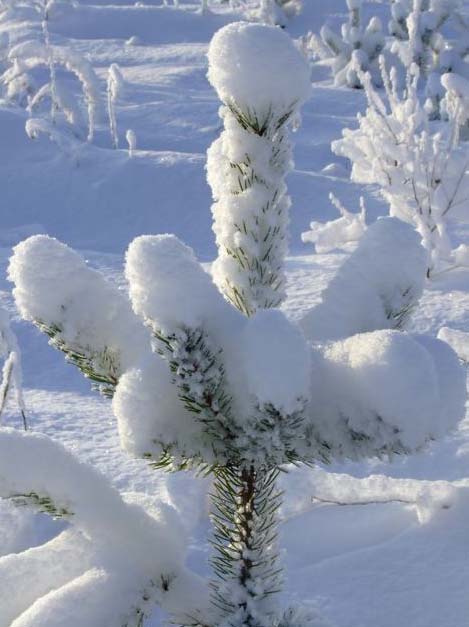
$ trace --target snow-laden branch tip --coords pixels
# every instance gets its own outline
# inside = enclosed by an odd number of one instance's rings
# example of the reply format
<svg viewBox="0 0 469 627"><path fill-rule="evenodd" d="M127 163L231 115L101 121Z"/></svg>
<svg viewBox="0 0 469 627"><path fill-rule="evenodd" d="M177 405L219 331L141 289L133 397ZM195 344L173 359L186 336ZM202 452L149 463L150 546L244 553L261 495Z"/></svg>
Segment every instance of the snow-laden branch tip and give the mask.
<svg viewBox="0 0 469 627"><path fill-rule="evenodd" d="M0 357L4 359L1 379L0 384L0 423L8 401L13 395L21 415L24 429L27 430L28 427L26 415L26 408L23 393L22 377L21 354L16 336L12 330L8 315L4 310L0 308Z"/></svg>
<svg viewBox="0 0 469 627"><path fill-rule="evenodd" d="M190 578L183 568L182 531L174 512L167 506L161 504L152 516L139 503L126 502L100 473L77 459L60 445L40 434L26 434L6 428L0 430L0 497L68 519L68 527L48 542L33 549L0 558L0 576L3 583L0 590L0 624L27 627L60 627L66 615L69 627L82 627L86 625L137 625L156 602L172 608L174 604L181 606L178 596L185 594L185 588ZM198 582L191 580L192 587Z"/></svg>

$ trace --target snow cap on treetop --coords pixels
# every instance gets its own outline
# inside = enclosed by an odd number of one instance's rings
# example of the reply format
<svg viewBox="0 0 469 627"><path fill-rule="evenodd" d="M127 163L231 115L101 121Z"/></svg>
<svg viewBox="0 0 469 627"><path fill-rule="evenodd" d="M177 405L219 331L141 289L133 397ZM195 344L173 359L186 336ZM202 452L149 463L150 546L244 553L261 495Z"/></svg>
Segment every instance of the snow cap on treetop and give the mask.
<svg viewBox="0 0 469 627"><path fill-rule="evenodd" d="M271 107L281 109L299 108L309 96L311 88L310 71L309 65L288 35L278 27L249 23L238 22L227 25L216 33L211 42L208 54L209 64L208 79L217 92L220 99L226 104L233 102L243 109L247 107L257 113L266 113Z"/></svg>

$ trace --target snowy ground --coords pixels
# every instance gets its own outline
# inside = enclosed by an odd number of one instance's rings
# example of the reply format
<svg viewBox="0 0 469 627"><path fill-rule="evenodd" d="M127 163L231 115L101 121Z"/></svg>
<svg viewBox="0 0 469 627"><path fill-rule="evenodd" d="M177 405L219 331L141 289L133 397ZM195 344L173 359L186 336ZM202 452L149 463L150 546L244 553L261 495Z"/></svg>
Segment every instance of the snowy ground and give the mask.
<svg viewBox="0 0 469 627"><path fill-rule="evenodd" d="M188 1L181 10L161 7L157 0L139 6L124 2L81 1L60 13L50 24L53 40L87 54L104 82L109 63L119 63L125 79L125 94L118 103L119 144L125 146L125 131L130 128L136 132L138 152L131 160L124 148L113 152L105 123L99 126L95 146L82 146L78 154L65 154L44 137L32 142L24 133L25 111L0 104L0 187L3 196L0 223L0 301L14 314L9 285L4 278L10 246L32 232L45 231L82 250L91 264L120 282L124 249L138 233L174 232L194 247L201 260L211 261L215 251L211 229L210 194L204 175L205 151L219 132L218 101L205 78L207 42L218 27L235 17L227 11L201 16ZM334 466L330 478L321 470L294 470L283 479L286 492L281 539L288 573L285 595L317 604L340 627L464 627L469 611L469 498L451 499L449 482L469 486L469 423L466 419L457 433L408 460ZM85 380L52 349L38 332L16 318L15 325L24 355L26 399L33 428L53 436L106 473L120 490L142 492L175 505L191 536L188 564L199 573L207 573L207 482L187 475L168 476L149 470L143 462L131 460L120 451L110 404L91 393ZM321 69L316 71L313 97L304 109L302 126L295 138L296 168L288 180L292 196L291 252L288 264L290 288L285 310L294 317L316 300L342 259L341 255L312 255L299 238L311 219L327 220L335 214L327 198L331 190L352 209L357 209L359 196L365 194L371 218L386 210L373 194L348 181L347 166L331 154L329 145L364 105L361 92L334 89ZM469 331L469 276L459 275L427 289L414 321L414 329L435 334L443 326ZM16 518L0 508L0 554L20 550L49 536L55 530L48 521ZM305 12L288 27L294 37L319 28L327 16L343 11L342 0L305 0ZM344 493L353 500L394 501L343 507L314 502L313 496L342 501ZM157 611L147 625L160 626L161 616ZM20 426L13 406L7 422ZM138 36L138 45L126 45L126 39ZM322 170L335 160L334 172ZM383 475L391 479L369 479L369 475ZM342 473L362 479L358 484ZM417 505L397 501L417 501Z"/></svg>

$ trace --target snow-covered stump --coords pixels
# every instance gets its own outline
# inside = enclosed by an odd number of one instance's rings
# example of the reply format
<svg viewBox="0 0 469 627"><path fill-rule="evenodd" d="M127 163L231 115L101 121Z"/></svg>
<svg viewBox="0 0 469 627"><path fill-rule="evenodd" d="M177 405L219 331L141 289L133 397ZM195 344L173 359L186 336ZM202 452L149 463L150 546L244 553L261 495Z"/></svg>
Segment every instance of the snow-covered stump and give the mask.
<svg viewBox="0 0 469 627"><path fill-rule="evenodd" d="M323 295L322 308L306 314L300 326L266 305L282 301L282 281L265 286L264 275L282 277L287 215L284 160L289 161L283 116L292 117L308 89L308 72L303 59L280 29L239 23L220 30L210 49L210 76L224 100L227 129L210 156L220 155L219 198L214 211L220 256L216 264L216 285L189 248L172 235L141 236L130 243L125 268L131 302L72 250L48 236L35 236L16 246L8 270L19 312L49 335L51 343L98 386L103 395L112 396L122 448L160 470L197 469L215 477L212 499L213 543L211 605L190 608L167 604L175 623L186 627L327 627L321 618L295 606L284 610L277 599L283 576L277 548L278 474L284 465L409 454L445 433L464 415L465 375L455 354L444 342L402 331L420 293L425 254L412 227L395 220L382 220L368 230L357 251ZM112 571L127 596L118 595L120 611L135 610L137 600L148 599L146 581L158 582L154 601L163 604L168 598L185 600L178 558L157 566L139 536L125 528L118 538L118 563L138 548L141 558L130 589L125 566ZM229 241L248 248L249 259L258 260L265 241L255 240L249 232L273 239L262 266L249 266L240 258L227 255ZM94 589L94 614L85 624L123 625L100 617L109 600L109 587ZM53 496L54 476L43 475L21 485L21 493ZM233 188L233 171L240 162L250 167L251 177L245 189ZM0 487L11 478L11 462L0 456ZM396 265L395 236L409 266L403 274ZM78 505L67 493L74 484L60 485L59 503ZM118 516L109 516L105 536L123 529ZM272 215L264 202L273 194L284 199ZM25 457L37 439L14 439ZM246 302L237 302L227 293L227 283L235 285ZM10 446L12 437L0 430L0 452ZM66 590L62 605L70 612L74 605ZM281 168L274 147L287 151ZM272 137L257 132L266 121ZM351 286L355 282L368 288L356 294ZM279 66L288 71L288 80L277 74ZM296 91L285 91L294 75ZM138 520L129 519L129 526L139 530ZM240 125L247 114L254 125ZM343 315L353 307L353 322ZM231 100L233 84L237 86L236 101ZM243 160L229 159L233 149ZM45 607L55 599L40 598ZM239 229L240 217L246 221L246 228ZM251 91L253 78L259 91Z"/></svg>
<svg viewBox="0 0 469 627"><path fill-rule="evenodd" d="M228 300L247 315L252 315L257 309L278 306L283 299L285 282L283 263L287 248L288 213L290 202L284 178L292 167L291 147L288 138L288 126L293 123L301 105L308 96L311 88L309 68L287 34L278 29L257 25L233 24L218 32L213 39L209 51L209 79L223 103L220 113L226 129L208 150L207 172L214 199L212 210L219 255L213 266L213 274L215 281Z"/></svg>

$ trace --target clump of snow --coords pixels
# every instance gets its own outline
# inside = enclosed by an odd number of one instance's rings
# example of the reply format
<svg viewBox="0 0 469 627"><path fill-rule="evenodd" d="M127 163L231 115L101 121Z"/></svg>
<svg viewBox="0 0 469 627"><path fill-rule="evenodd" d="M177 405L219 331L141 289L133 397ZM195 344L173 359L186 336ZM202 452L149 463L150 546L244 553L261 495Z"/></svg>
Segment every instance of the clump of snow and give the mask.
<svg viewBox="0 0 469 627"><path fill-rule="evenodd" d="M277 310L264 310L256 313L247 323L240 339L240 346L248 391L256 398L260 405L272 404L275 408L284 413L289 414L302 408L302 402L309 396L310 366L310 352L304 338L296 325L288 321L284 314Z"/></svg>
<svg viewBox="0 0 469 627"><path fill-rule="evenodd" d="M321 302L306 313L300 321L300 325L308 339L316 341L337 339L363 332L386 328L402 328L411 314L422 293L425 279L427 257L425 251L421 245L419 235L408 225L395 218L383 218L376 221L367 231L361 240L357 248L339 269L336 275L322 294Z"/></svg>
<svg viewBox="0 0 469 627"><path fill-rule="evenodd" d="M438 334L438 338L447 343L456 353L461 360L467 364L469 364L469 333L447 327L442 327Z"/></svg>
<svg viewBox="0 0 469 627"><path fill-rule="evenodd" d="M193 250L184 244L175 235L139 236L129 246L126 257L126 275L130 288L130 295L134 310L153 330L162 330L170 334L178 327L196 328L205 325L208 321L217 326L227 319L234 320L238 319L237 312L228 305L218 291L210 276L202 267L195 257Z"/></svg>
<svg viewBox="0 0 469 627"><path fill-rule="evenodd" d="M189 413L178 396L178 391L167 363L158 354L150 355L140 367L129 370L121 377L113 399L113 410L117 420L121 446L131 454L137 457L151 457L158 459L164 450L176 445L181 456L189 457L192 452L204 446L200 441L202 426L196 419L194 415Z"/></svg>
<svg viewBox="0 0 469 627"><path fill-rule="evenodd" d="M216 90L221 101L226 104L234 103L243 109L247 108L254 111L263 118L272 106L287 109L293 107L298 108L309 95L311 90L310 71L307 63L293 43L288 34L277 27L239 22L228 25L217 32L211 42L208 53L209 63L208 79Z"/></svg>
<svg viewBox="0 0 469 627"><path fill-rule="evenodd" d="M339 421L345 420L347 427L356 436L351 438L351 449L344 451L346 455L352 453L354 446L367 445L367 439L378 450L381 444L384 453L392 440L406 451L417 449L430 440L438 438L456 425L464 414L465 396L465 386L464 373L453 351L442 342L391 330L384 330L371 333L360 334L327 346L324 351L327 386L328 401ZM330 429L334 419L330 414ZM318 384L316 392L322 394ZM339 440L339 447L345 444Z"/></svg>
<svg viewBox="0 0 469 627"><path fill-rule="evenodd" d="M79 254L56 239L43 235L37 235L29 238L16 246L8 268L9 279L15 283L13 294L20 313L26 319L59 331L61 337L67 345L94 352L105 351L115 352L120 362L120 372L139 360L149 347L147 333L133 312L127 297L98 272L90 268Z"/></svg>

